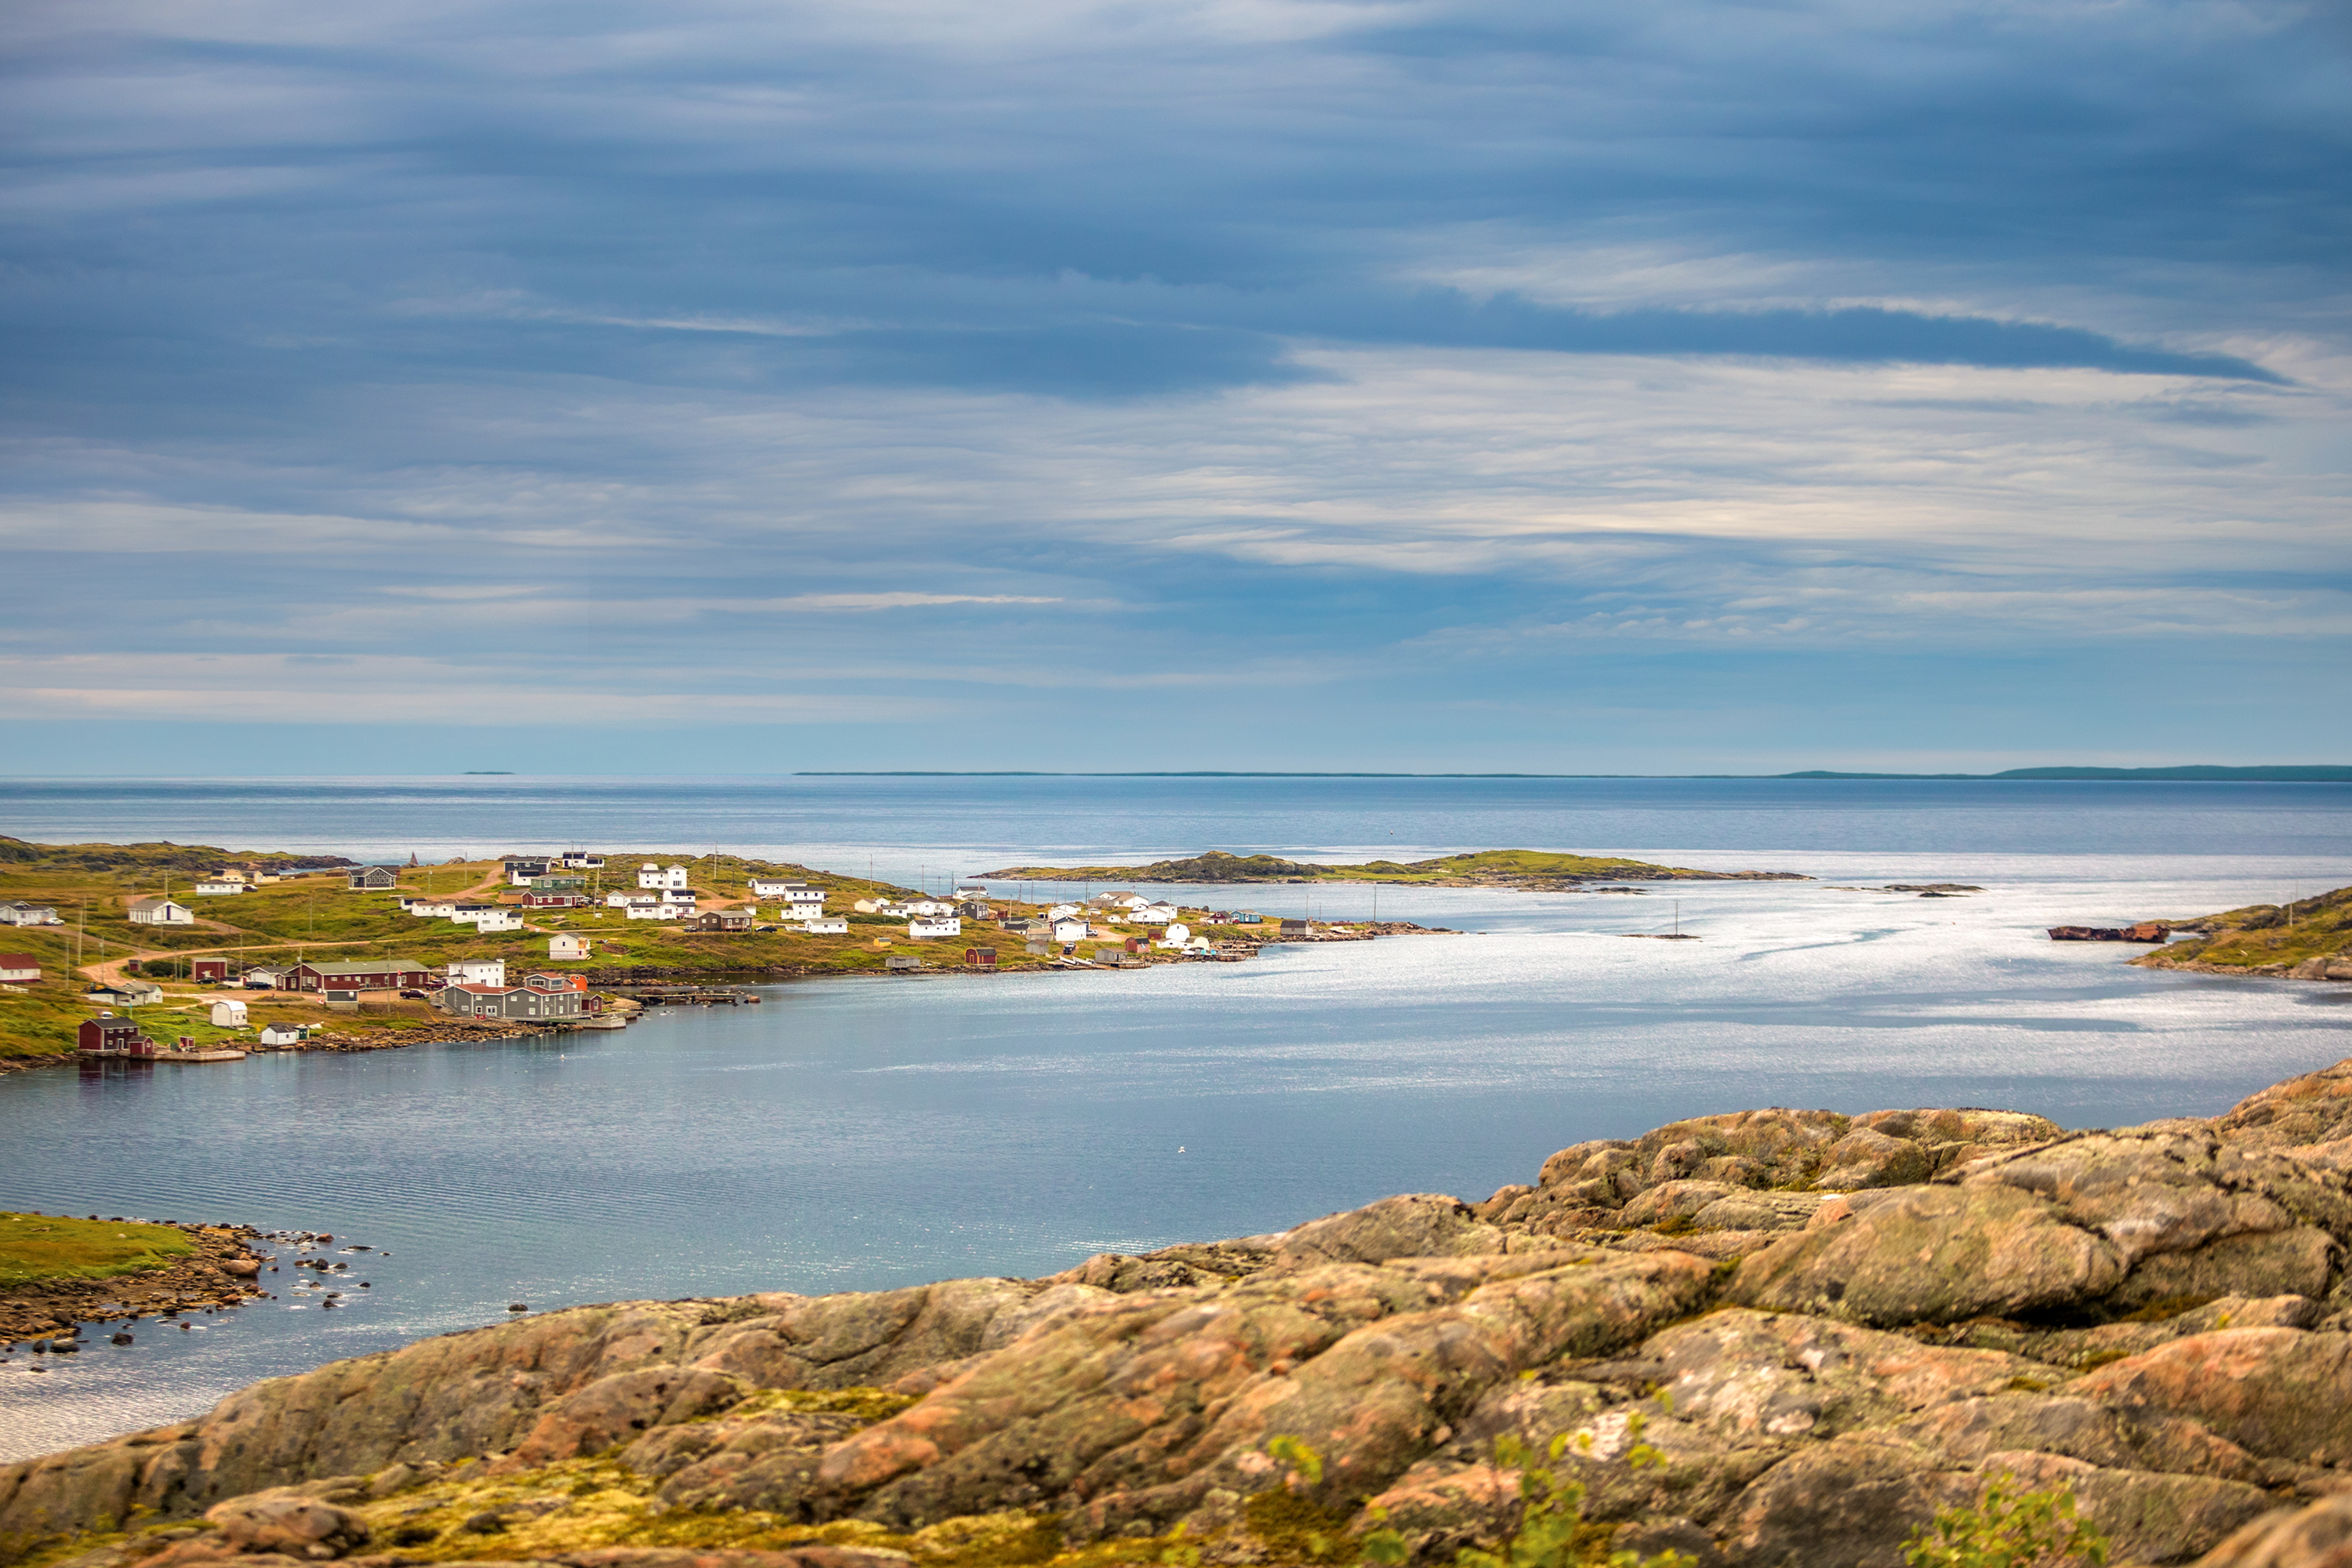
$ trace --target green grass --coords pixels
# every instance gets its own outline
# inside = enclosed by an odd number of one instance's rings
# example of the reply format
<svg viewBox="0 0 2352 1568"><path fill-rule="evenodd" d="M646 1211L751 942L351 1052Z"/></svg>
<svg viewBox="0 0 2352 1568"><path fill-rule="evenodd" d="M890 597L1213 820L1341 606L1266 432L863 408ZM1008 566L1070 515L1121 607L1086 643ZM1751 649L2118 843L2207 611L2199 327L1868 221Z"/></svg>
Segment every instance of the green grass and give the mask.
<svg viewBox="0 0 2352 1568"><path fill-rule="evenodd" d="M127 1222L100 1221L0 1211L0 1287L58 1278L101 1279L161 1268L194 1251L194 1242L175 1227Z"/></svg>
<svg viewBox="0 0 2352 1568"><path fill-rule="evenodd" d="M2147 957L2159 964L2190 962L2252 970L2279 966L2291 967L2311 957L2352 952L2352 887L2294 900L2291 907L2258 904L2208 916L2196 923L2214 928L2205 935L2168 944Z"/></svg>

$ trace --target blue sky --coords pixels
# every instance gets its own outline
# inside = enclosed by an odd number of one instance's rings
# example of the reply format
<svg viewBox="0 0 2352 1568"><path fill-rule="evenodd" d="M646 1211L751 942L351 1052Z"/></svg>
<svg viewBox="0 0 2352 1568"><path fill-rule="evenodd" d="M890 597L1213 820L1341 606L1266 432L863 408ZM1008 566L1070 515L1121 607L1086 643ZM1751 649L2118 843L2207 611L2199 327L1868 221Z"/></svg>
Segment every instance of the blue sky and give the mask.
<svg viewBox="0 0 2352 1568"><path fill-rule="evenodd" d="M1232 767L1636 772L2352 760L2352 311L2347 311L2352 26L2340 6L2241 3L1658 4L714 4L21 0L0 17L0 301L6 772L763 771L801 767Z"/></svg>

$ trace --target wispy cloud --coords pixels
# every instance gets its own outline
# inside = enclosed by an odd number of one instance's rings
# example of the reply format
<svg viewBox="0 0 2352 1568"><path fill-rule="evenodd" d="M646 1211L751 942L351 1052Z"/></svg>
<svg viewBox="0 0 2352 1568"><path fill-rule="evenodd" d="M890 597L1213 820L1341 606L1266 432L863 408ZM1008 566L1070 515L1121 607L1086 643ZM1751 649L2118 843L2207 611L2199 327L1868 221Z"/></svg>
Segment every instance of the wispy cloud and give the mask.
<svg viewBox="0 0 2352 1568"><path fill-rule="evenodd" d="M360 698L384 722L507 707L614 731L670 723L899 726L1034 759L1021 736L1340 744L1522 717L1590 683L1657 714L1660 734L1773 661L1811 692L1879 691L1878 720L2025 647L2069 678L1968 710L1986 731L2233 723L2175 689L2168 709L2142 683L2185 644L2228 690L2312 689L2350 653L2352 348L2335 237L2345 216L2347 36L2329 13L2283 0L1887 7L1663 0L1645 8L1522 0L1211 0L1150 9L1057 0L986 12L940 0L363 7L26 0L0 18L15 157L0 171L0 637L18 712L323 721ZM1835 705L1799 702L1790 723L1828 725Z"/></svg>

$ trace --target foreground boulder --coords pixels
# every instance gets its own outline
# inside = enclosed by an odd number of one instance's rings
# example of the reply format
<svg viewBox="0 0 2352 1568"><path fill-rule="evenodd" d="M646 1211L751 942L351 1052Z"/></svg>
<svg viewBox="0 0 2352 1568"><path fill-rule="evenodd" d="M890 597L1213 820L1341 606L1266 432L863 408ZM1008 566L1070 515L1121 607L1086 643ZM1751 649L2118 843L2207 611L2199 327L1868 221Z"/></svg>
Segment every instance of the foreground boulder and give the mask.
<svg viewBox="0 0 2352 1568"><path fill-rule="evenodd" d="M551 1313L255 1385L197 1420L0 1469L0 1556L89 1539L79 1568L475 1559L601 1568L840 1568L883 1563L1160 1560L1247 1563L1327 1561L1379 1521L1427 1564L1508 1536L1519 1512L1518 1477L1496 1465L1497 1439L1564 1447L1595 1550L1675 1551L1726 1568L1894 1568L1912 1531L1998 1479L2070 1491L2123 1563L2317 1563L2352 1533L2352 1326L2341 1270L2352 1230L2352 1063L2265 1090L2221 1118L2081 1134L2013 1112L1905 1110L1856 1118L1780 1109L1690 1120L1635 1140L1578 1143L1482 1203L1406 1194L1273 1235L1097 1258L1050 1280L966 1279L901 1291L623 1304Z"/></svg>

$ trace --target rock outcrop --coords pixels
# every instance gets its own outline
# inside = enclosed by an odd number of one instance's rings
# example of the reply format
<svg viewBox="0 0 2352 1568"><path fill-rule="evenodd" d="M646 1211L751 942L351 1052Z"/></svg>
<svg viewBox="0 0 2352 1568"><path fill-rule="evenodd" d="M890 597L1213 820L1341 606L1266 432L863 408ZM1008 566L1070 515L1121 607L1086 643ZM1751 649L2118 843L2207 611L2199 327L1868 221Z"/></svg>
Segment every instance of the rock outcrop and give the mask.
<svg viewBox="0 0 2352 1568"><path fill-rule="evenodd" d="M858 1564L1129 1561L1150 1541L1214 1563L1323 1560L1379 1520L1424 1564L1510 1533L1520 1502L1496 1441L1570 1439L1559 1465L1581 1486L1595 1549L1678 1552L1720 1568L1892 1568L1914 1529L2000 1478L2070 1491L2123 1562L2315 1568L2352 1542L2352 1306L2342 1272L2352 1229L2352 1061L2263 1091L2222 1117L2082 1134L2012 1111L1766 1110L1684 1121L1634 1140L1577 1143L1483 1202L1405 1194L1272 1235L1093 1259L1048 1280L968 1279L892 1292L616 1304L551 1313L255 1385L195 1421L0 1468L0 1553L85 1545L78 1568L345 1560L372 1566L458 1558L625 1568L852 1568ZM1304 1441L1320 1463L1301 1468L1269 1451L1277 1436Z"/></svg>

